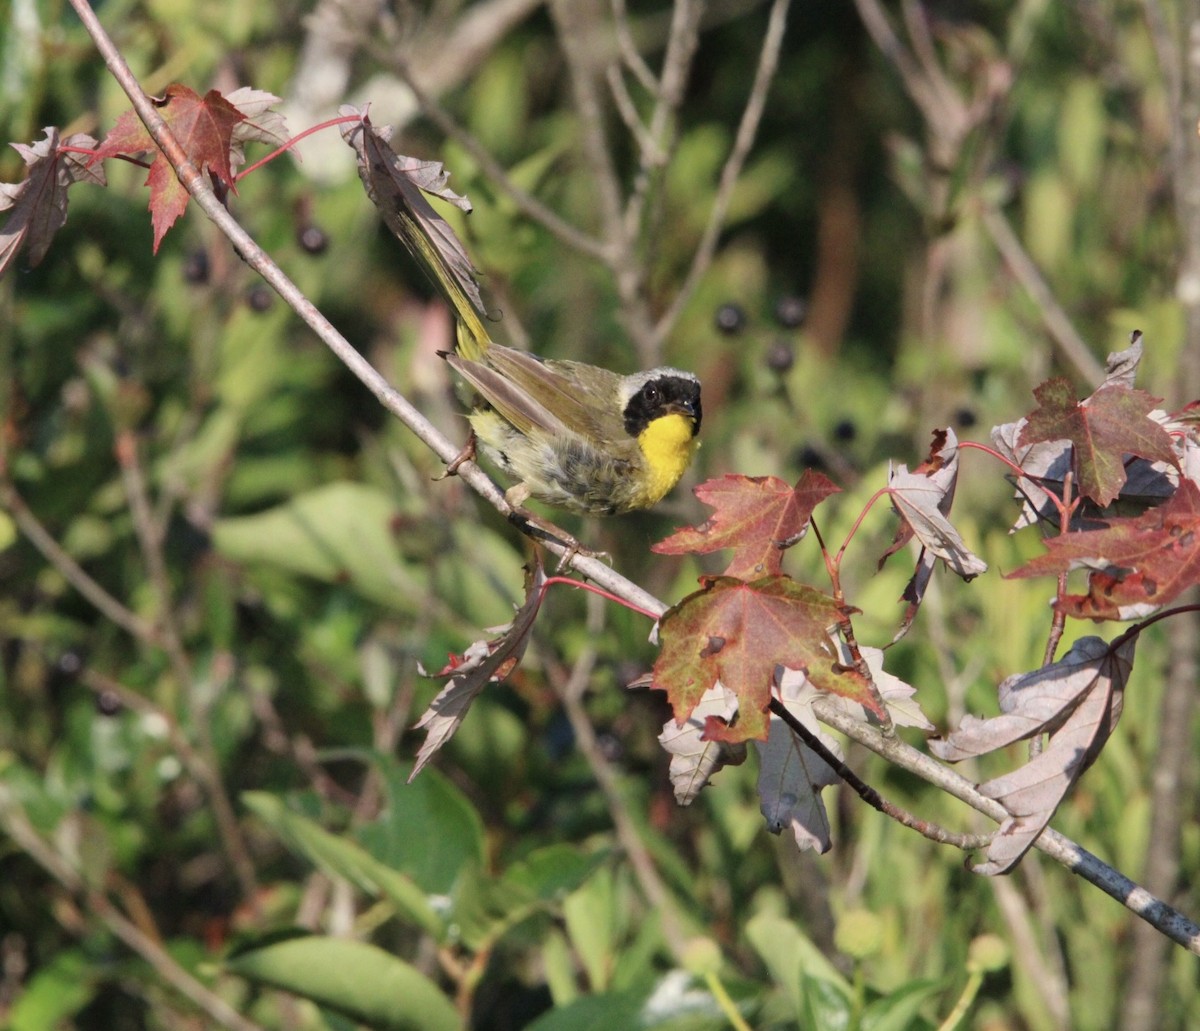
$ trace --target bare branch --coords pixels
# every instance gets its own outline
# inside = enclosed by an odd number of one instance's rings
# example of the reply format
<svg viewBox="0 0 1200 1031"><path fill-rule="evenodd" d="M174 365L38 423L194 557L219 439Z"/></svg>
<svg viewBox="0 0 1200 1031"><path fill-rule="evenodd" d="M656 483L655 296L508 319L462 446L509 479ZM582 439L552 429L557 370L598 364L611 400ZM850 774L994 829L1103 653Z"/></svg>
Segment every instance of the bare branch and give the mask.
<svg viewBox="0 0 1200 1031"><path fill-rule="evenodd" d="M966 852L986 847L993 835L972 835L960 834L919 818L897 805L886 800L843 762L778 699L772 698L770 705L771 713L783 720L794 733L828 765L865 802L873 808L903 825L938 843L951 845Z"/></svg>
<svg viewBox="0 0 1200 1031"><path fill-rule="evenodd" d="M160 631L128 608L90 576L58 542L37 518L6 475L0 478L0 505L10 513L20 530L47 562L104 617L127 632L139 642L155 647L162 647Z"/></svg>
<svg viewBox="0 0 1200 1031"><path fill-rule="evenodd" d="M1123 875L1076 843L1055 831L1047 828L1035 843L1036 847L1107 894L1190 952L1200 955L1200 928L1186 916ZM887 737L878 730L819 699L813 709L820 720L904 769L913 773L999 823L1008 815L1000 802L982 796L972 783L897 737Z"/></svg>
<svg viewBox="0 0 1200 1031"><path fill-rule="evenodd" d="M982 221L999 253L1012 274L1033 300L1060 354L1089 385L1096 386L1104 380L1104 370L1072 323L1002 212L986 205L982 211Z"/></svg>
<svg viewBox="0 0 1200 1031"><path fill-rule="evenodd" d="M629 17L625 0L611 0L612 4L615 35L622 61L644 88L654 94L658 89L658 81L642 57L634 41L630 28Z"/></svg>
<svg viewBox="0 0 1200 1031"><path fill-rule="evenodd" d="M106 928L152 968L162 980L219 1025L237 1031L264 1031L259 1024L240 1015L226 1001L195 978L175 960L168 950L124 915L101 893L87 886L81 874L40 836L23 811L10 796L7 789L0 787L0 826L19 848L68 891L81 898L84 904Z"/></svg>
<svg viewBox="0 0 1200 1031"><path fill-rule="evenodd" d="M735 138L734 145L722 171L709 219L684 282L671 305L655 325L653 340L659 348L670 334L703 276L711 264L737 181L756 136L770 86L776 71L783 40L790 0L774 0L753 83Z"/></svg>

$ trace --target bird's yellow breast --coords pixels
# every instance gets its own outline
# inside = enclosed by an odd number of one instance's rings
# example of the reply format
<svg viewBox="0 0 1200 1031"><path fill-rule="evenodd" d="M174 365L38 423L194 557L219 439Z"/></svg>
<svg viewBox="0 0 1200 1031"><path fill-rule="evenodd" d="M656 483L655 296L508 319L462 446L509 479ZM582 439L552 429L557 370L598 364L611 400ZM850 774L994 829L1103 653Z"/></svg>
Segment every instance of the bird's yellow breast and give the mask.
<svg viewBox="0 0 1200 1031"><path fill-rule="evenodd" d="M698 444L692 420L681 414L671 413L652 420L638 436L638 444L646 463L648 475L643 485L645 496L643 503L648 506L655 503L667 494L677 483L690 464Z"/></svg>

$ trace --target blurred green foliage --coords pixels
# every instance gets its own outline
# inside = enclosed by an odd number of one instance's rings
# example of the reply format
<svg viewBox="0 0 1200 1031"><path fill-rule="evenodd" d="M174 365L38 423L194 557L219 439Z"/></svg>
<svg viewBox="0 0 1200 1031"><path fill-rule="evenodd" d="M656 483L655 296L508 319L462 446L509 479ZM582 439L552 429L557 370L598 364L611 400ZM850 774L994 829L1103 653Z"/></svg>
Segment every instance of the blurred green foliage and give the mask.
<svg viewBox="0 0 1200 1031"><path fill-rule="evenodd" d="M73 188L70 217L45 262L0 281L0 454L11 503L0 507L0 946L0 1020L15 1030L197 1027L197 1000L166 976L170 964L263 1028L716 1028L730 1026L714 983L754 1028L934 1028L968 986L979 992L965 1027L1052 1029L1043 969L1061 962L1071 1028L1114 1028L1132 916L1065 872L1030 856L1009 885L966 873L959 858L830 790L835 850L814 858L763 832L751 764L726 769L689 810L675 807L656 735L668 713L664 699L622 689L654 659L644 619L552 592L522 667L482 696L434 768L405 783L420 736L409 729L438 686L420 675L509 617L521 591L522 542L438 465L255 278L193 208L152 259L142 169L110 167L110 189ZM977 440L1031 408L1030 388L1060 365L1037 306L1009 280L978 215L998 204L1098 358L1143 328L1150 343L1140 385L1174 402L1185 315L1172 290L1181 246L1159 164L1169 133L1153 48L1129 5L979 4L933 5L940 54L966 93L991 72L1013 76L1001 110L964 143L954 168L930 170L927 131L848 4L795 4L777 78L714 259L665 344L663 357L705 380L704 443L692 481L733 471L790 479L818 465L845 488L820 521L827 541L839 542L893 460L916 464L939 424ZM230 208L352 343L449 435L464 425L436 349L450 339L409 259L379 226L344 150L331 171L281 158L241 183ZM1037 546L1005 532L1017 512L999 467L971 454L959 485L956 523L995 573L969 586L939 576L916 629L887 659L939 725L994 707L997 681L1041 663L1049 585L1000 579ZM458 222L510 337L542 353L633 369L640 359L611 273L524 213L465 147L418 118L397 132L403 152L444 160L476 212ZM592 235L604 227L551 16L538 9L445 86L440 103L540 202ZM688 271L739 121L765 25L765 7L713 4L640 243L649 309L665 311ZM248 85L295 97L309 5L108 0L97 11L147 89ZM62 0L16 0L0 12L0 141L31 142L48 123L101 135L128 105ZM1121 728L1054 825L1135 878L1146 862L1163 650L1144 640ZM654 593L674 601L718 563L650 557L648 543L704 514L682 489L664 511L574 528ZM385 39L428 71L441 55L422 33L452 20L455 4L397 5L355 43L350 85L385 123L397 87ZM844 582L866 644L890 640L906 575L900 556L874 569L895 527L878 507L856 539ZM979 829L956 802L854 749L848 760L887 797L937 823ZM24 518L37 520L85 575L150 632L139 639L105 614L32 545ZM602 792L560 694L581 655L594 662L583 712L611 780ZM1159 1026L1182 1029L1200 1004L1192 956L1173 956ZM1200 912L1200 835L1191 821L1183 832L1181 908ZM132 953L94 902L96 892L165 951L156 963ZM650 66L660 61L668 8L629 3ZM637 149L615 115L607 124L619 182L637 183ZM971 941L986 933L1008 943L1013 957L978 981ZM791 571L819 584L824 571L811 538L789 557ZM685 971L671 951L680 935L710 960ZM5 149L0 181L17 181L22 164ZM645 117L652 100L634 84L630 98ZM808 321L778 315L806 298ZM741 313L723 330L715 315L730 304ZM664 897L646 897L645 862Z"/></svg>

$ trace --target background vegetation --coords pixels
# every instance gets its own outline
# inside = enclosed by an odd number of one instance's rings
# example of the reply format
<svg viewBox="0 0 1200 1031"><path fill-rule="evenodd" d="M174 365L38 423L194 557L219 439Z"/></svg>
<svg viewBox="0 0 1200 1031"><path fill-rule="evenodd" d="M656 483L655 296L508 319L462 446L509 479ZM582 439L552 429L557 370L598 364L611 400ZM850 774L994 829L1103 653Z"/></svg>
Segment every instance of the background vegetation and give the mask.
<svg viewBox="0 0 1200 1031"><path fill-rule="evenodd" d="M668 713L665 699L623 688L654 660L644 619L569 592L552 592L521 670L480 698L456 739L411 786L404 782L420 737L409 729L438 686L419 675L508 617L520 592L524 542L456 480L432 483L440 462L385 412L192 209L153 258L143 170L110 162L110 190L74 189L70 219L45 262L0 281L0 1013L12 1028L348 1027L345 1016L260 986L323 973L291 958L283 974L221 967L236 945L295 925L377 945L440 985L438 999L392 1005L361 955L345 962L394 1026L443 1027L445 998L472 1027L728 1027L715 999L728 992L754 1027L937 1026L979 972L971 942L990 934L1009 944L1012 961L986 978L965 1025L980 1028L1185 1028L1200 1002L1196 959L1066 872L1030 855L1010 879L987 880L964 871L961 859L830 789L835 850L818 858L764 832L751 763L724 771L689 809L675 807L657 734ZM443 160L476 209L460 226L511 341L625 370L665 361L697 371L705 385L704 443L693 479L735 471L791 478L819 466L846 488L835 514L846 526L895 460L916 464L939 424L976 439L1030 409L1030 388L1054 372L1091 385L1104 356L1141 328L1149 344L1139 383L1174 407L1200 395L1200 232L1195 90L1183 50L1196 5L1144 3L768 4L730 0L701 6L692 71L662 126L663 165L650 164L601 73L615 62L613 12L626 12L630 46L657 72L677 28L661 3L200 4L108 0L96 10L146 89L253 86L283 95L293 133L328 117L343 99L371 100L374 122L395 124L401 151ZM461 411L436 351L450 342L450 321L363 196L350 153L331 130L296 163L283 158L241 182L231 210L356 347L449 435L462 436ZM1197 627L1180 619L1144 642L1119 731L1054 825L1189 914L1200 912L1195 707ZM993 708L997 681L1042 661L1048 584L991 577L968 586L940 578L915 631L888 659L939 727ZM0 31L0 141L32 142L48 124L101 135L128 105L74 14L56 0L13 0ZM674 601L710 566L648 555L649 543L704 513L685 490L655 513L574 528L650 591ZM1015 568L1033 545L1006 535L1016 511L998 471L973 456L958 487L957 520L994 571ZM787 11L786 33L759 126L702 276L689 278L748 99L770 19ZM851 598L883 645L896 620L903 570L873 565L894 527L880 517L867 524ZM848 761L890 798L948 826L983 831L956 802L854 748ZM586 240L614 241L612 193L646 188L646 206L618 252L590 253ZM625 60L626 100L650 122L653 96ZM527 195L575 228L582 241L532 210ZM579 99L588 80L604 108L597 122ZM21 159L5 150L0 182L20 179Z"/></svg>

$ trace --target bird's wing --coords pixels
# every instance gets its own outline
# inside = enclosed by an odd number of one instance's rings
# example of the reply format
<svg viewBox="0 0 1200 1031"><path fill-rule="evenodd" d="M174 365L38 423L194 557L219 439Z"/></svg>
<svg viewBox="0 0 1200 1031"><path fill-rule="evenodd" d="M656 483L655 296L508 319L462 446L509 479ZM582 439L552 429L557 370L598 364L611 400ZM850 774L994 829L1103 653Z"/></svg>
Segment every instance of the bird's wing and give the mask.
<svg viewBox="0 0 1200 1031"><path fill-rule="evenodd" d="M541 360L524 352L493 344L482 362L468 361L452 356L446 358L498 413L522 433L539 432L554 436L583 436L596 440L620 440L624 428L620 414L600 410L593 400L583 399L575 377L569 375L571 363ZM615 399L620 377L606 370L589 368L588 374L596 391L608 398Z"/></svg>

